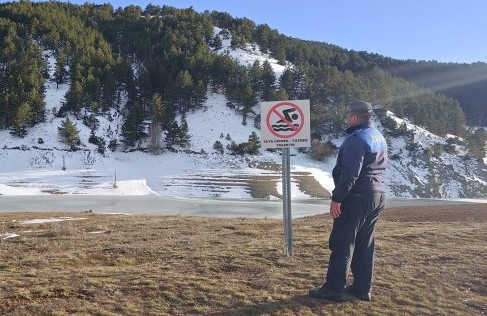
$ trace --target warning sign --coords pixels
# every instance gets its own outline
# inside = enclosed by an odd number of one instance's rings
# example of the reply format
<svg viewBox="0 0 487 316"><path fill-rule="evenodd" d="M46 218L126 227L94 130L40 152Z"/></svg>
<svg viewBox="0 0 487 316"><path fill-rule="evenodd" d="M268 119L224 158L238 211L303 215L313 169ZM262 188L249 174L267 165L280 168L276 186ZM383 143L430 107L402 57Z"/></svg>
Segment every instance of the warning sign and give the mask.
<svg viewBox="0 0 487 316"><path fill-rule="evenodd" d="M277 148L300 147L310 147L310 111L309 100L294 100L290 101L274 101L261 103L261 140L262 148Z"/></svg>

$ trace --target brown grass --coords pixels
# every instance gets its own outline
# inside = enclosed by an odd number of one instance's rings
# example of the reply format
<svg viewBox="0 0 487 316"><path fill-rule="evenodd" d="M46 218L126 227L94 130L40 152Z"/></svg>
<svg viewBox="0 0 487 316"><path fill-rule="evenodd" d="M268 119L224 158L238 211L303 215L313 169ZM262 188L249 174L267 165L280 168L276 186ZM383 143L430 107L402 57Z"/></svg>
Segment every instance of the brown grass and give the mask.
<svg viewBox="0 0 487 316"><path fill-rule="evenodd" d="M12 213L0 215L0 234L17 233L20 237L6 239L0 238L0 315L179 315L198 314L221 315L410 315L446 314L451 315L482 315L487 313L487 205L471 205L463 206L387 209L377 227L376 276L372 302L352 301L339 304L307 298L308 289L322 282L328 260L327 240L332 222L326 215L293 220L294 257L285 257L282 220L237 218L231 219L194 217L105 215L89 213ZM18 220L67 216L85 219L64 222L22 225Z"/></svg>

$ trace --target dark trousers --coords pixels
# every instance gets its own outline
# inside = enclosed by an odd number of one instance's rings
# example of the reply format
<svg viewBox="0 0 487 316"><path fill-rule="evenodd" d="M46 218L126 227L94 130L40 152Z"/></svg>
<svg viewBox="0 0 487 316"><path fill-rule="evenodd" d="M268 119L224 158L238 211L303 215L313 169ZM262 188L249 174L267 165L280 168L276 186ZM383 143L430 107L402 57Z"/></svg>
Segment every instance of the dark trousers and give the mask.
<svg viewBox="0 0 487 316"><path fill-rule="evenodd" d="M350 267L354 278L353 286L356 292L361 293L366 293L370 292L372 281L374 258L374 233L375 225L381 212L385 206L385 193L370 193L368 194L358 194L349 196L341 203L341 216L334 220L333 227L329 240L329 245L331 252L328 269L325 282L324 287L335 292L341 292L345 289L347 275Z"/></svg>

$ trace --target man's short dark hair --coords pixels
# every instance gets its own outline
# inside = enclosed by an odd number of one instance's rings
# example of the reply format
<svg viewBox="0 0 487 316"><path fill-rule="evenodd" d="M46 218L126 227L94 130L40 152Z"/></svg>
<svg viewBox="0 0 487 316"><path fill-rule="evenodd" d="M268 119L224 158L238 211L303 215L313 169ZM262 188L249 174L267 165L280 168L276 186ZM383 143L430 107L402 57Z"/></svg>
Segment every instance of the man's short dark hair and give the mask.
<svg viewBox="0 0 487 316"><path fill-rule="evenodd" d="M359 118L360 121L364 122L368 122L372 120L373 109L371 104L369 102L361 101L354 101L349 105L348 112L355 115Z"/></svg>

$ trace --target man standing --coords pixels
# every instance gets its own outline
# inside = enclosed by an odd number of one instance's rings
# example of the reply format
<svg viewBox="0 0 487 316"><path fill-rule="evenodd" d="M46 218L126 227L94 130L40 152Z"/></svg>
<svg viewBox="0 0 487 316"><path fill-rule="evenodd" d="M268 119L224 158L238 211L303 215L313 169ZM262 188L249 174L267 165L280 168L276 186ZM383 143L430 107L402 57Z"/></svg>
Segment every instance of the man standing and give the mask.
<svg viewBox="0 0 487 316"><path fill-rule="evenodd" d="M356 101L349 105L347 121L347 137L339 149L336 165L332 173L335 185L330 206L330 214L333 218L333 226L329 241L331 253L325 282L322 287L310 289L309 296L316 298L337 301L344 301L348 293L362 300L370 301L374 255L374 228L381 212L385 206L385 190L382 177L388 161L386 141L379 131L373 126L372 119L373 110L371 104L361 101ZM346 288L346 279L350 267L354 278L352 284Z"/></svg>

